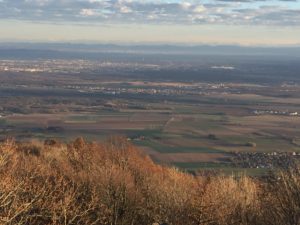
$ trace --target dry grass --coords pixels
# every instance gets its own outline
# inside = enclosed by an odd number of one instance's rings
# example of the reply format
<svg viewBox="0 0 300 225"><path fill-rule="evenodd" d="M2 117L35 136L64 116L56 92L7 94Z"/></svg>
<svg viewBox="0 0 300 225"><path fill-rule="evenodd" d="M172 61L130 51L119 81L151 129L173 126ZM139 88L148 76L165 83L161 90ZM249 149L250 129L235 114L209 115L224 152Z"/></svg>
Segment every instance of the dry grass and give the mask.
<svg viewBox="0 0 300 225"><path fill-rule="evenodd" d="M164 223L177 225L186 224L220 225L227 224L299 224L299 215L300 189L299 173L281 174L280 178L270 182L266 185L246 177L238 179L231 177L196 177L180 172L173 168L167 168L154 164L149 157L142 155L137 149L122 138L112 138L101 144L87 143L81 137L68 145L61 144L45 145L40 143L18 144L9 139L0 146L0 224L23 225L52 225L95 224L126 225Z"/></svg>

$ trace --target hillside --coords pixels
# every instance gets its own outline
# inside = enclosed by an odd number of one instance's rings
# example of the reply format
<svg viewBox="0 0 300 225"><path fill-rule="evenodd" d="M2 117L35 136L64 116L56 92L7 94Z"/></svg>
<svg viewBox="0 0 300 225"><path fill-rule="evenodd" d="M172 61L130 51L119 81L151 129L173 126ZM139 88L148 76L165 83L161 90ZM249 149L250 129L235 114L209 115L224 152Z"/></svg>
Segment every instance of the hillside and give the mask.
<svg viewBox="0 0 300 225"><path fill-rule="evenodd" d="M111 138L102 143L88 143L80 138L69 144L62 144L55 141L45 141L45 143L17 143L12 140L5 141L0 146L0 224L39 224L43 225L80 224L110 224L114 225L157 224L202 224L206 225L211 224L219 225L228 224L299 224L300 215L299 211L300 203L300 176L297 170L279 173L275 179L263 180L257 180L244 176L239 178L218 176L201 176L197 177L181 172L174 168L169 168L154 164L149 157L145 156L135 147L122 138Z"/></svg>

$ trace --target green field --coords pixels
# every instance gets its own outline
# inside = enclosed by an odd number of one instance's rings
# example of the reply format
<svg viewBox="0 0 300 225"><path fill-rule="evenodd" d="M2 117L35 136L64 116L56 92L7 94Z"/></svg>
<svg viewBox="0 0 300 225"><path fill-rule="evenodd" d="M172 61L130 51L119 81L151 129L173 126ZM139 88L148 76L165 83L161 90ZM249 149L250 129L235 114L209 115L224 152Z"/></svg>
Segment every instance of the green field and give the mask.
<svg viewBox="0 0 300 225"><path fill-rule="evenodd" d="M149 147L153 149L158 152L163 153L209 153L224 153L224 151L212 148L200 147L189 147L173 146L169 146L163 145L153 141L135 141L134 143L137 145Z"/></svg>

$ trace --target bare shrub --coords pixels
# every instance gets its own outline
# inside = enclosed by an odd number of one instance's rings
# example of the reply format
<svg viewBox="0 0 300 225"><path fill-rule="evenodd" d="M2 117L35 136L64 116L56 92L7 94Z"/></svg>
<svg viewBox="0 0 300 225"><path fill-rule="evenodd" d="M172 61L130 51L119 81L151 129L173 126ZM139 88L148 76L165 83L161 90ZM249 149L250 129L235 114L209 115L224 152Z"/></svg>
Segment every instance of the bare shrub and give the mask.
<svg viewBox="0 0 300 225"><path fill-rule="evenodd" d="M266 183L247 177L200 176L196 177L179 171L174 168L169 168L157 165L147 156L142 154L124 138L114 137L102 143L90 143L81 138L69 144L49 145L42 143L16 143L12 140L8 140L0 145L0 224L15 225L62 225L86 224L95 225L137 225L141 224L198 225L216 225L237 224L241 225L264 224L299 224L300 192L299 170L283 173L277 179Z"/></svg>
<svg viewBox="0 0 300 225"><path fill-rule="evenodd" d="M262 202L264 205L264 218L266 223L277 225L282 224L291 225L300 224L300 171L299 167L288 170L290 171L282 171L278 174L275 175L273 180L269 181L266 185L265 189L264 198Z"/></svg>

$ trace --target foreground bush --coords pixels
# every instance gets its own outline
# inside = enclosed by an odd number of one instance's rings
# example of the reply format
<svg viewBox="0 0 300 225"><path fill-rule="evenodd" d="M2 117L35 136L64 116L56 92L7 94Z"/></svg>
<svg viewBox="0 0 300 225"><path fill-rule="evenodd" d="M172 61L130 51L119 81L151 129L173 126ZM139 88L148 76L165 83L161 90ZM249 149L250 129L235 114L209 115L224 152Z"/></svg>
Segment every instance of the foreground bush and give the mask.
<svg viewBox="0 0 300 225"><path fill-rule="evenodd" d="M299 173L282 174L280 179L264 184L246 177L236 179L232 177L196 177L180 172L173 168L167 168L154 164L150 158L141 154L136 148L122 138L113 138L101 144L87 143L80 138L67 145L51 142L28 144L18 144L11 140L4 142L0 146L0 224L38 224L43 225L100 224L123 225L172 224L176 225L191 224L217 225L230 224L298 224L300 187Z"/></svg>

